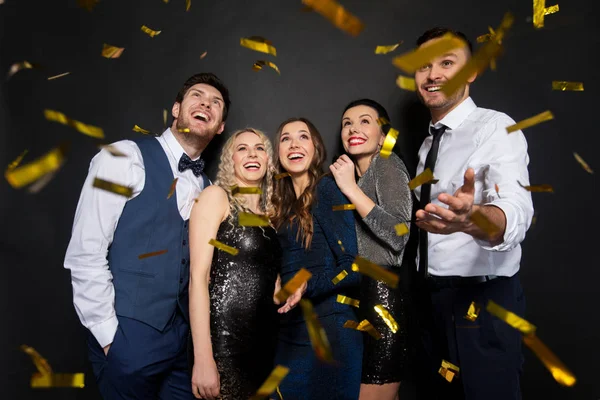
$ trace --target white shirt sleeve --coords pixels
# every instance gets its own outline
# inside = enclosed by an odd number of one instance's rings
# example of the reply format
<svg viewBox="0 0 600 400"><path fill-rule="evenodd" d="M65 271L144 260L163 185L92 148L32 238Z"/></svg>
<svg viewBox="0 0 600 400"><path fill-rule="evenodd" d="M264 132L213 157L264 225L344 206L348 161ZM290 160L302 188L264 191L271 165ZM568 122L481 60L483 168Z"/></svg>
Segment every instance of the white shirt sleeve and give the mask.
<svg viewBox="0 0 600 400"><path fill-rule="evenodd" d="M530 225L534 213L531 193L520 186L518 182L524 185L529 185L527 143L521 130L508 134L505 127L516 123L503 113L500 117L490 124L485 134L481 136L481 142L474 156L481 168L479 175L483 180L482 205L492 205L501 209L506 217L506 227L502 244L491 246L489 242L484 240L475 240L482 248L492 251L510 251L522 242ZM496 192L496 184L498 188Z"/></svg>
<svg viewBox="0 0 600 400"><path fill-rule="evenodd" d="M146 179L141 151L133 141L121 141L113 144L116 149L127 155L127 157L115 157L105 150L100 151L92 160L80 197L75 216L71 239L66 253L64 267L71 270L74 306L83 325L89 329L102 347L112 343L118 325L114 305L115 293L107 258L108 251L120 217L128 199L126 197L93 187L93 182L96 177L132 188L134 198L142 191Z"/></svg>

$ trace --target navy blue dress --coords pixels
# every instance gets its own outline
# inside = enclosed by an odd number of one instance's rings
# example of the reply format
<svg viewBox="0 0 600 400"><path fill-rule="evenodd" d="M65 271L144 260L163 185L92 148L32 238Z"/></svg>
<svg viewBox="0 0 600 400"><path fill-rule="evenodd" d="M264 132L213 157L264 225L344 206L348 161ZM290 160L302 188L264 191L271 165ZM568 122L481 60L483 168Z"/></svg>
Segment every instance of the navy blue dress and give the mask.
<svg viewBox="0 0 600 400"><path fill-rule="evenodd" d="M328 364L319 360L314 353L300 306L281 317L275 363L289 367L290 371L279 387L285 400L358 399L360 387L363 340L360 332L342 327L347 320L358 320L353 307L336 302L337 295L342 294L358 300L360 281L360 275L350 269L357 252L357 246L353 211L332 211L332 206L349 203L330 176L326 176L318 183L315 203L312 209L314 232L310 249L306 251L300 241L296 241L297 223L287 224L279 229L278 236L282 249L282 260L281 277L283 286L301 268L307 268L313 275L307 286L307 290L303 297L311 301L330 342L335 363ZM335 286L331 280L344 269L349 275ZM343 243L344 252L338 243L339 239Z"/></svg>

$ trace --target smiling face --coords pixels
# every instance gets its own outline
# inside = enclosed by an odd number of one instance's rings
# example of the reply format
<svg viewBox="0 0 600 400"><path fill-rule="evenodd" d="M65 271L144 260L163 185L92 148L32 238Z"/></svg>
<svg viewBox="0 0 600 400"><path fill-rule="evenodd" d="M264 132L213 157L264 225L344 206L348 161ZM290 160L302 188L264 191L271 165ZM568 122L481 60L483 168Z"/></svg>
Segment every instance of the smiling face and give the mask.
<svg viewBox="0 0 600 400"><path fill-rule="evenodd" d="M217 134L220 134L224 128L223 116L224 106L224 102L221 93L217 89L210 85L201 83L190 87L184 96L181 103L176 102L173 106L172 110L172 114L175 119L172 126L179 132L189 129L190 134L209 141Z"/></svg>
<svg viewBox="0 0 600 400"><path fill-rule="evenodd" d="M295 121L287 124L282 128L279 136L278 155L281 166L292 175L300 175L308 171L315 154L315 146L309 129L306 123L299 121Z"/></svg>
<svg viewBox="0 0 600 400"><path fill-rule="evenodd" d="M378 112L371 107L364 105L359 105L346 110L342 118L342 122L341 137L344 148L347 153L354 158L361 156L370 156L378 152L385 138L380 127L377 122L378 116Z"/></svg>
<svg viewBox="0 0 600 400"><path fill-rule="evenodd" d="M266 146L261 137L253 132L245 131L240 134L234 139L233 146L233 153L232 157L234 169L234 174L239 186L255 187L260 186L269 166L269 157L267 153Z"/></svg>

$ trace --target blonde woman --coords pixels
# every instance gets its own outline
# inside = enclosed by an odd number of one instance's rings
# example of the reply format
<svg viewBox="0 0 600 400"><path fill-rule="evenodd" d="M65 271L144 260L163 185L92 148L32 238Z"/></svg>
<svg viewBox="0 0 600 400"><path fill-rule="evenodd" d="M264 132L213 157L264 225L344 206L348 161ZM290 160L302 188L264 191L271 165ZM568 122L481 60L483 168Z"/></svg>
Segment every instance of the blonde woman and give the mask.
<svg viewBox="0 0 600 400"><path fill-rule="evenodd" d="M216 182L201 193L190 217L190 317L193 345L192 390L196 398L211 399L246 399L255 393L272 369L277 322L273 296L280 267L280 248L276 233L272 227L244 227L238 225L238 213L243 212L264 215L271 209L272 181L272 146L267 137L259 130L248 128L234 133L225 144L221 156ZM234 256L208 244L211 238L240 251ZM233 186L262 188L262 194L233 194Z"/></svg>

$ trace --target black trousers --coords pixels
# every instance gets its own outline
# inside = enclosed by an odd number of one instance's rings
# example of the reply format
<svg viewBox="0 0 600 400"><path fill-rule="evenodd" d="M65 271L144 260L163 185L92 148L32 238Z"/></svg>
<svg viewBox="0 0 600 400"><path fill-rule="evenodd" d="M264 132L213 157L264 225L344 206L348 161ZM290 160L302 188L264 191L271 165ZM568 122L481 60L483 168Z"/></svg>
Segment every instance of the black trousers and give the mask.
<svg viewBox="0 0 600 400"><path fill-rule="evenodd" d="M520 381L523 362L521 333L496 317L484 311L489 299L520 316L524 316L525 308L525 301L518 273L511 277L501 277L482 283L462 285L459 280L453 283L436 285L429 281L418 280L421 345L417 359L417 387L419 399L435 400L439 399L450 400L458 399L477 400L521 400ZM459 375L449 382L438 373L443 358L461 368ZM482 307L475 322L464 318L470 305L474 301Z"/></svg>

